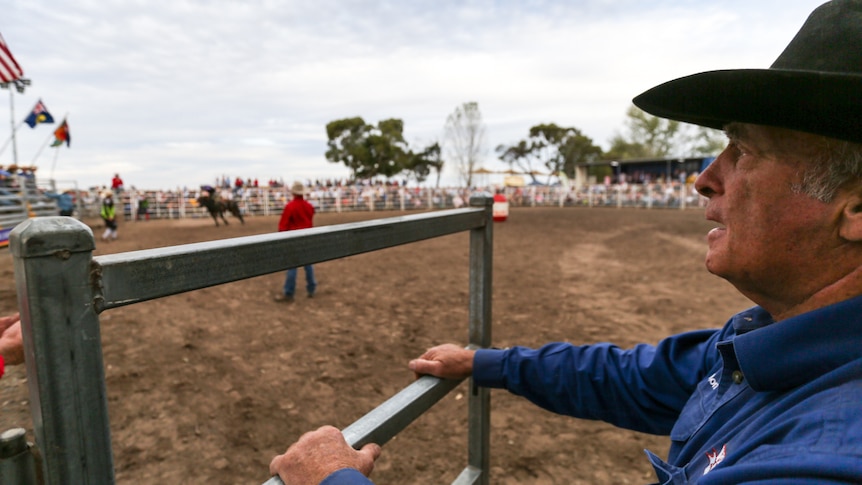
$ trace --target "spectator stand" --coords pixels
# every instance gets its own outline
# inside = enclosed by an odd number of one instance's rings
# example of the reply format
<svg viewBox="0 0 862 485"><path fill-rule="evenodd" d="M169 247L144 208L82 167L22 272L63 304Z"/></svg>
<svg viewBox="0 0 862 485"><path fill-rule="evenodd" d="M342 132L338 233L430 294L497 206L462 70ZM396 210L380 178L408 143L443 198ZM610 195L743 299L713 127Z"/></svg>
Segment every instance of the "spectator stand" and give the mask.
<svg viewBox="0 0 862 485"><path fill-rule="evenodd" d="M14 165L4 168L0 167L0 247L8 246L9 233L16 226L30 217L58 215L56 202L45 194L45 191L37 187L35 168L31 167L19 167Z"/></svg>

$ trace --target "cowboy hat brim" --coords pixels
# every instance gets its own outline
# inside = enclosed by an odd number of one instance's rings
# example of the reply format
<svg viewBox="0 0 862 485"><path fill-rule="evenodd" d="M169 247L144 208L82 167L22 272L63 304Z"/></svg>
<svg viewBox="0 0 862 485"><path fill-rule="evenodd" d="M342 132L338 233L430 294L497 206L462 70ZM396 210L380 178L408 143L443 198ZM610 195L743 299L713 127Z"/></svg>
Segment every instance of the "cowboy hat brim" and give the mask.
<svg viewBox="0 0 862 485"><path fill-rule="evenodd" d="M633 103L643 110L657 116L718 129L732 122L739 122L773 126L811 133L853 142L862 143L862 106L859 101L862 90L862 76L854 74L781 69L713 70L676 79L655 87L635 97Z"/></svg>

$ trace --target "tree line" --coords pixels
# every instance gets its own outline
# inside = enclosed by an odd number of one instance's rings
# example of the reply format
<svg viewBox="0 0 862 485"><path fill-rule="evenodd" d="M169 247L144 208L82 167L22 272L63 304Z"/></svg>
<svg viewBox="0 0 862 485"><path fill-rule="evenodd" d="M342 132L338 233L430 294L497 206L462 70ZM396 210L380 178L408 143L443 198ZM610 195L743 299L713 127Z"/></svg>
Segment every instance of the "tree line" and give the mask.
<svg viewBox="0 0 862 485"><path fill-rule="evenodd" d="M403 136L404 124L402 120L394 118L379 121L376 125L368 124L360 116L332 121L325 126L328 138L326 156L329 162L342 163L349 169L354 180L401 176L424 182L434 172L438 186L445 159L455 165L461 181L465 186L473 186L473 177L485 154L485 128L477 102L466 102L456 108L445 120L443 143L436 141L426 146L411 148ZM652 116L632 105L627 111L623 132L612 137L609 150L605 151L579 129L550 123L539 124L530 128L526 137L509 145L499 145L494 149L498 157L511 169L529 175L534 182L539 174L564 175L574 179L576 166L591 162L684 156L706 156L718 154L726 141L720 131ZM610 175L610 167L598 164L591 168L592 175Z"/></svg>

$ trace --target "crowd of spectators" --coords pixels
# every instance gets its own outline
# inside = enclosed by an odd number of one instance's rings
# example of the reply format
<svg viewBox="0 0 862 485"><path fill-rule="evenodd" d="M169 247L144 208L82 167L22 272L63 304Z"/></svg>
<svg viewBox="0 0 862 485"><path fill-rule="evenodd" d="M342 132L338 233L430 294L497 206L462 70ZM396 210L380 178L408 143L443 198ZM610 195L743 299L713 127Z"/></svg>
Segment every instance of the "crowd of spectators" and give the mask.
<svg viewBox="0 0 862 485"><path fill-rule="evenodd" d="M431 187L409 186L400 181L351 183L342 179L304 181L307 192L307 199L319 213L328 212L404 210L433 210L459 208L467 205L473 193L494 193L499 187L512 207L556 206L674 208L701 207L704 199L696 193L692 185L677 181L642 184L595 184L578 188L559 186L534 185L519 187L507 187L485 186L469 188L457 187ZM216 196L236 201L244 215L277 215L290 199L289 187L267 185L254 187L254 183L237 188L235 184L229 187L206 185L194 188L185 187L174 190L139 190L131 187L119 195L118 201L124 209L124 219L129 220L146 218L141 212L141 200L146 199L146 215L153 219L207 217L205 210L197 205L197 199L204 188L215 191ZM98 196L86 197L82 198L85 206L98 202Z"/></svg>

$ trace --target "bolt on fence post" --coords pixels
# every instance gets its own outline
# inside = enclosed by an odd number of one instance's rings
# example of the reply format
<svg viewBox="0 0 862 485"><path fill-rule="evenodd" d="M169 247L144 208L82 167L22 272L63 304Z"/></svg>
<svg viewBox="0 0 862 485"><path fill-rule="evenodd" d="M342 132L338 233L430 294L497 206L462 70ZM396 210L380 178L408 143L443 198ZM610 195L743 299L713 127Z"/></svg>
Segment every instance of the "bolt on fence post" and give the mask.
<svg viewBox="0 0 862 485"><path fill-rule="evenodd" d="M21 318L31 411L37 446L41 455L42 476L46 485L71 483L85 485L109 485L115 483L99 322L95 301L100 290L100 280L92 271L92 251L96 248L93 234L88 226L70 217L37 217L19 224L10 234L10 248L14 258L16 287Z"/></svg>

